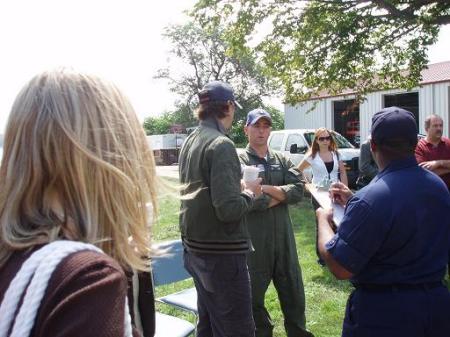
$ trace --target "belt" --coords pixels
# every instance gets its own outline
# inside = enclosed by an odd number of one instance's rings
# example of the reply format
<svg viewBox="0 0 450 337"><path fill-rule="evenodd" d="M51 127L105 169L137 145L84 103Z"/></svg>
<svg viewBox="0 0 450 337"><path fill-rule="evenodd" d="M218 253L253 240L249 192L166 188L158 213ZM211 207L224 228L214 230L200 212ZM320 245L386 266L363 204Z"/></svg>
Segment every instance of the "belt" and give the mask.
<svg viewBox="0 0 450 337"><path fill-rule="evenodd" d="M414 284L354 284L355 288L358 289L377 291L388 291L411 290L426 290L436 288L444 285L442 281L437 281L435 282L422 283Z"/></svg>

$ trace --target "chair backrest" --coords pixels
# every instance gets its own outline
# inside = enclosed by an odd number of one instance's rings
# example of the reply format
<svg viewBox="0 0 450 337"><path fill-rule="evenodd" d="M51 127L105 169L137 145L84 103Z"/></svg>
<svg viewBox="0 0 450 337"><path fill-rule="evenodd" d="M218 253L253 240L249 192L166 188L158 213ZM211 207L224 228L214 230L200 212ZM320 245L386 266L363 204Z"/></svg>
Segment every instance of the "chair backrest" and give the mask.
<svg viewBox="0 0 450 337"><path fill-rule="evenodd" d="M158 286L172 283L191 278L191 276L184 267L183 256L183 246L181 240L175 240L171 241L168 241L156 244L155 248L164 252L162 255L153 257L152 260L152 270L154 286Z"/></svg>

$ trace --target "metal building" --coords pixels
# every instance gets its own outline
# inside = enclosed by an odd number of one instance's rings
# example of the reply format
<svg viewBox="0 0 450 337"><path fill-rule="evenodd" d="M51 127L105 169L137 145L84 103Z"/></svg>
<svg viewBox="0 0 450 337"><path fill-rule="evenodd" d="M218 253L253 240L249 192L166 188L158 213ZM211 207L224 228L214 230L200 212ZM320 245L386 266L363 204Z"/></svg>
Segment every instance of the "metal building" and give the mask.
<svg viewBox="0 0 450 337"><path fill-rule="evenodd" d="M374 113L385 107L394 106L399 106L411 111L415 114L418 124L420 133L425 133L424 126L424 120L428 115L435 113L441 116L444 122L444 135L448 137L450 128L450 61L430 65L422 71L422 80L419 86L409 91L398 89L374 92L368 94L365 101L359 104L355 104L354 99L355 95L350 91L334 96L322 95L296 105L285 105L285 129L326 127L337 131L345 136L356 145L365 140L370 131L371 118Z"/></svg>

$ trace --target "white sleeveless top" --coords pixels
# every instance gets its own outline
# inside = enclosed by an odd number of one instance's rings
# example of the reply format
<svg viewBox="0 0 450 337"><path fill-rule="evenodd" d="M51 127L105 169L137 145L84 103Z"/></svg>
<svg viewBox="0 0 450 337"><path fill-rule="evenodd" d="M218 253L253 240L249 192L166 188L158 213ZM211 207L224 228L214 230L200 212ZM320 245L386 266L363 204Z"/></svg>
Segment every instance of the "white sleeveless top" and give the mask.
<svg viewBox="0 0 450 337"><path fill-rule="evenodd" d="M313 176L312 183L316 185L320 183L325 177L333 182L338 181L339 165L339 161L337 157L336 152L332 152L333 162L333 168L330 174L328 172L324 162L318 152L314 158L310 156L304 159L311 165Z"/></svg>

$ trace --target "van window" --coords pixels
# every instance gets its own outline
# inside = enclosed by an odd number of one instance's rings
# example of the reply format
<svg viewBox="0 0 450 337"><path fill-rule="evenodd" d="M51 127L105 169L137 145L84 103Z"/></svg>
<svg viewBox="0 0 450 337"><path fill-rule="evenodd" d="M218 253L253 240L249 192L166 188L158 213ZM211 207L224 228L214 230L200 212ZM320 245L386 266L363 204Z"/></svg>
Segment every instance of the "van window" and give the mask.
<svg viewBox="0 0 450 337"><path fill-rule="evenodd" d="M354 148L354 147L345 137L340 134L336 132L332 132L333 135L338 148Z"/></svg>
<svg viewBox="0 0 450 337"><path fill-rule="evenodd" d="M307 145L303 138L300 134L292 134L288 136L288 137L285 149L285 151L290 151L290 148L292 144L297 144L298 147L308 146Z"/></svg>
<svg viewBox="0 0 450 337"><path fill-rule="evenodd" d="M282 133L274 133L271 138L269 142L269 147L273 149L274 150L280 151L281 149L282 142L284 137L284 134Z"/></svg>
<svg viewBox="0 0 450 337"><path fill-rule="evenodd" d="M314 136L314 133L312 132L306 132L305 131L304 136L307 141L309 145L310 148L312 145L313 140Z"/></svg>

